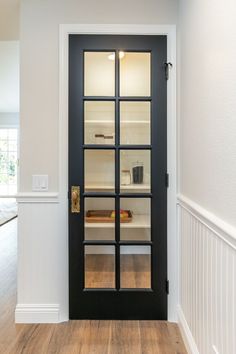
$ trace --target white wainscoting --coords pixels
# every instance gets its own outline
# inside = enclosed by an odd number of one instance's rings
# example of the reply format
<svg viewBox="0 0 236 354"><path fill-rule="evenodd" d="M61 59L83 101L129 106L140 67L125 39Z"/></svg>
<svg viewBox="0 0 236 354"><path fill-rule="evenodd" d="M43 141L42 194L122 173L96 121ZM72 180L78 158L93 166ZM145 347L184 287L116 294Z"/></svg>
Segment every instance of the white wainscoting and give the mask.
<svg viewBox="0 0 236 354"><path fill-rule="evenodd" d="M178 312L179 322L189 353L212 354L231 354L236 353L236 230L185 197L179 196L178 201L179 237L180 271L180 304Z"/></svg>
<svg viewBox="0 0 236 354"><path fill-rule="evenodd" d="M65 236L67 225L67 213L62 212L61 208L65 208L64 204L59 203L58 193L42 193L21 193L17 194L18 208L18 275L17 304L15 314L15 319L16 323L52 323L64 321L68 319L68 241Z"/></svg>

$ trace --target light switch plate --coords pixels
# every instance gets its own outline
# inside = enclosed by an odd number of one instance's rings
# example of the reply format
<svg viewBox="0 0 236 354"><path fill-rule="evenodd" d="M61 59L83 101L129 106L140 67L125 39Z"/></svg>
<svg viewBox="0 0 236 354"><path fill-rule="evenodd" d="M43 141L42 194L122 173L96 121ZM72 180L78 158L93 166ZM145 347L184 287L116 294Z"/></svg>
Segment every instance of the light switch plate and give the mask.
<svg viewBox="0 0 236 354"><path fill-rule="evenodd" d="M48 191L48 175L33 175L32 178L32 191Z"/></svg>

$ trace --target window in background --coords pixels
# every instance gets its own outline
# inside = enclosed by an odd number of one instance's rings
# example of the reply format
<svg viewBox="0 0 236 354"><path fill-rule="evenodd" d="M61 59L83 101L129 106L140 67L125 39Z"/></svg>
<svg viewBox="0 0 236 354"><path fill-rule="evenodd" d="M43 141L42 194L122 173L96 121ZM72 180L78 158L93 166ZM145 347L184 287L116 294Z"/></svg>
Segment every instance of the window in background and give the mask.
<svg viewBox="0 0 236 354"><path fill-rule="evenodd" d="M0 195L12 195L17 193L17 128L12 128L6 129L0 128Z"/></svg>

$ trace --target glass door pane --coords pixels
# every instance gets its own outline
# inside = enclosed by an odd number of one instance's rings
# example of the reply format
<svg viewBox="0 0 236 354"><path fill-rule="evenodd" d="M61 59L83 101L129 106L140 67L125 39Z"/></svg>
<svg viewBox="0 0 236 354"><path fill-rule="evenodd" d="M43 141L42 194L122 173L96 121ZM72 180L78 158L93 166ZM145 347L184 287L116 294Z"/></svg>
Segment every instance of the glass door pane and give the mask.
<svg viewBox="0 0 236 354"><path fill-rule="evenodd" d="M120 188L122 192L136 193L140 192L145 193L150 193L150 159L150 150L136 150L120 150Z"/></svg>
<svg viewBox="0 0 236 354"><path fill-rule="evenodd" d="M151 53L145 52L124 52L122 56L120 54L120 96L139 96L137 97L147 96L147 97L151 95Z"/></svg>
<svg viewBox="0 0 236 354"><path fill-rule="evenodd" d="M85 192L114 192L115 184L115 154L113 150L98 150L92 149L90 150L85 150L84 155L84 168Z"/></svg>
<svg viewBox="0 0 236 354"><path fill-rule="evenodd" d="M94 245L92 246L85 246L85 288L115 288L115 246Z"/></svg>
<svg viewBox="0 0 236 354"><path fill-rule="evenodd" d="M151 241L151 199L147 198L120 198L120 204L121 212L125 216L128 212L131 216L129 220L125 220L124 218L120 217L120 239L126 241Z"/></svg>
<svg viewBox="0 0 236 354"><path fill-rule="evenodd" d="M84 235L85 240L101 241L110 240L115 240L115 198L85 198L85 212L84 219L85 233L85 237Z"/></svg>
<svg viewBox="0 0 236 354"><path fill-rule="evenodd" d="M121 268L120 272L121 280L121 288L151 288L151 246L120 246L120 260Z"/></svg>
<svg viewBox="0 0 236 354"><path fill-rule="evenodd" d="M84 106L84 140L85 144L115 144L115 102L103 101L85 101Z"/></svg>
<svg viewBox="0 0 236 354"><path fill-rule="evenodd" d="M151 142L150 130L151 126L151 102L132 102L120 101L120 143L124 145L127 144L149 145Z"/></svg>
<svg viewBox="0 0 236 354"><path fill-rule="evenodd" d="M115 94L115 52L84 52L84 96L114 96Z"/></svg>

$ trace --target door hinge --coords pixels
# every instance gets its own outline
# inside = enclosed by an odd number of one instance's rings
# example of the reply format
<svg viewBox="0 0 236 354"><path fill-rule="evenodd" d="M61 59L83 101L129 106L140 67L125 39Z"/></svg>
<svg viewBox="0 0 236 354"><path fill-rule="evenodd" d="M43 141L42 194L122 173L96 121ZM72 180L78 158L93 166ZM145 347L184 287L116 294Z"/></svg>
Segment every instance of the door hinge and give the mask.
<svg viewBox="0 0 236 354"><path fill-rule="evenodd" d="M170 66L172 69L173 65L171 62L167 62L164 64L165 68L165 76L167 81L169 78L169 74Z"/></svg>
<svg viewBox="0 0 236 354"><path fill-rule="evenodd" d="M169 294L169 280L166 280L166 292L168 296Z"/></svg>
<svg viewBox="0 0 236 354"><path fill-rule="evenodd" d="M169 175L167 172L165 175L165 185L168 189L169 185Z"/></svg>

